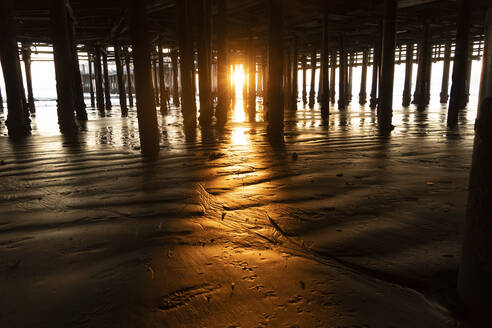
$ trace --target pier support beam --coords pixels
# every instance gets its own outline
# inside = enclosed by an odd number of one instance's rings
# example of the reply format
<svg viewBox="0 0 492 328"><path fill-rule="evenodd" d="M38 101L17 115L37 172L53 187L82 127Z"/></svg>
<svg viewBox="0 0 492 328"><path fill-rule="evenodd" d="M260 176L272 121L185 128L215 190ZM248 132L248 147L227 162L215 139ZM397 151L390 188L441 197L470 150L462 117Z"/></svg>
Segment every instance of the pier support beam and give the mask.
<svg viewBox="0 0 492 328"><path fill-rule="evenodd" d="M198 58L199 80L199 89L200 111L199 121L202 126L208 126L211 124L213 107L212 101L211 78L211 35L212 31L211 26L211 0L199 0L200 16L200 35L198 43Z"/></svg>
<svg viewBox="0 0 492 328"><path fill-rule="evenodd" d="M451 42L447 42L445 45L444 55L443 70L442 85L440 95L440 102L443 104L447 103L449 99L449 76L450 72L451 50Z"/></svg>
<svg viewBox="0 0 492 328"><path fill-rule="evenodd" d="M103 69L104 81L104 85L105 105L105 109L107 110L111 110L112 106L110 96L110 85L108 68L107 51L106 47L105 46L102 52Z"/></svg>
<svg viewBox="0 0 492 328"><path fill-rule="evenodd" d="M297 42L298 41L294 40L292 52L293 52L292 69L292 79L291 83L292 87L291 98L291 108L293 109L297 109L298 91L298 62L299 64L298 57L298 53Z"/></svg>
<svg viewBox="0 0 492 328"><path fill-rule="evenodd" d="M154 100L156 107L159 103L159 83L158 78L157 57L154 51L152 51L151 54L152 71L153 79L153 86ZM154 50L155 46L152 46L153 50Z"/></svg>
<svg viewBox="0 0 492 328"><path fill-rule="evenodd" d="M367 103L367 69L369 58L369 53L368 49L364 49L363 52L361 78L359 97L359 103L362 107L363 106Z"/></svg>
<svg viewBox="0 0 492 328"><path fill-rule="evenodd" d="M76 116L77 120L82 121L87 121L87 115L82 83L82 79L80 71L78 52L77 46L75 40L75 29L74 22L70 16L68 20L69 28L68 32L71 49L72 61L73 79L72 84L73 90L73 94Z"/></svg>
<svg viewBox="0 0 492 328"><path fill-rule="evenodd" d="M316 95L315 88L315 80L317 61L317 56L316 51L315 49L312 53L310 62L311 64L311 79L309 99L309 107L313 107L315 103L315 93Z"/></svg>
<svg viewBox="0 0 492 328"><path fill-rule="evenodd" d="M53 49L58 100L58 120L61 132L68 135L77 133L77 128L74 117L73 86L73 60L69 35L68 13L64 0L52 0L51 5L51 15L52 31Z"/></svg>
<svg viewBox="0 0 492 328"><path fill-rule="evenodd" d="M196 126L196 111L194 95L194 67L193 52L192 37L190 29L191 25L190 18L190 0L181 0L177 2L178 22L178 35L180 51L181 75L181 103L185 126L186 129L194 129Z"/></svg>
<svg viewBox="0 0 492 328"><path fill-rule="evenodd" d="M455 58L453 67L452 84L448 111L447 126L452 127L456 125L458 121L458 112L466 106L465 100L467 71L467 65L469 53L469 33L470 25L471 7L468 0L458 0L457 3L459 16L458 16L456 37Z"/></svg>
<svg viewBox="0 0 492 328"><path fill-rule="evenodd" d="M347 85L347 53L344 47L344 39L342 35L340 38L340 53L339 76L339 95L338 106L339 110L345 110L347 105L347 93L346 89Z"/></svg>
<svg viewBox="0 0 492 328"><path fill-rule="evenodd" d="M171 53L172 76L173 82L173 104L176 106L180 106L180 100L179 95L180 95L179 91L178 72L179 72L178 67L178 54L177 50L172 50Z"/></svg>
<svg viewBox="0 0 492 328"><path fill-rule="evenodd" d="M6 124L9 136L13 138L20 138L24 136L29 135L31 130L30 123L29 113L26 109L20 62L18 54L16 35L17 29L14 15L13 0L2 0L0 3L0 38L0 56L5 84L6 90L8 112L7 117Z"/></svg>
<svg viewBox="0 0 492 328"><path fill-rule="evenodd" d="M406 46L406 56L405 75L403 95L402 104L404 107L408 107L410 105L411 101L412 79L413 69L414 43L408 43Z"/></svg>
<svg viewBox="0 0 492 328"><path fill-rule="evenodd" d="M337 56L337 52L333 51L331 55L331 59L330 61L331 65L330 80L330 99L331 103L335 103L336 91L336 86L335 82L336 78Z"/></svg>
<svg viewBox="0 0 492 328"><path fill-rule="evenodd" d="M392 129L392 111L393 97L394 75L395 49L396 17L397 7L397 0L385 0L384 5L383 36L381 65L380 94L381 98L377 113L378 119L379 130L388 131Z"/></svg>
<svg viewBox="0 0 492 328"><path fill-rule="evenodd" d="M127 104L126 99L126 94L125 87L123 79L123 66L121 55L121 47L119 43L115 41L114 47L115 61L117 76L119 96L119 99L121 111L122 116L127 116L128 112Z"/></svg>
<svg viewBox="0 0 492 328"><path fill-rule="evenodd" d="M32 83L31 64L31 45L32 44L28 43L27 44L23 44L22 49L22 56L24 64L25 70L27 90L28 97L27 98L27 103L29 110L31 113L35 113L35 104L34 100Z"/></svg>
<svg viewBox="0 0 492 328"><path fill-rule="evenodd" d="M421 59L418 64L422 66L421 73L420 82L418 88L417 109L420 111L424 111L428 103L428 94L430 90L431 70L432 60L431 62L432 51L431 40L430 25L427 19L424 23L424 33L421 52Z"/></svg>
<svg viewBox="0 0 492 328"><path fill-rule="evenodd" d="M467 324L471 327L485 327L489 325L491 318L490 308L492 307L492 273L491 269L492 265L492 223L491 219L492 207L492 133L490 129L492 122L492 8L487 13L484 51L477 118L475 125L476 130L468 191L468 201L466 213L466 227L460 266L457 291L461 302L464 306Z"/></svg>
<svg viewBox="0 0 492 328"><path fill-rule="evenodd" d="M162 43L164 42L161 40L159 40L158 49L158 62L159 70L160 102L160 110L161 114L166 114L168 111L168 91L166 91L164 67L164 61Z"/></svg>
<svg viewBox="0 0 492 328"><path fill-rule="evenodd" d="M133 95L132 76L132 74L130 68L131 57L130 53L127 48L125 52L125 62L127 77L128 90L128 94L129 106L132 107L134 106Z"/></svg>
<svg viewBox="0 0 492 328"><path fill-rule="evenodd" d="M374 110L377 106L378 100L378 82L380 66L381 54L381 43L378 39L375 43L373 55L372 76L372 83L370 97L370 108Z"/></svg>
<svg viewBox="0 0 492 328"><path fill-rule="evenodd" d="M230 70L228 62L227 37L227 0L218 0L217 7L218 11L217 20L217 67L218 77L217 85L218 89L217 94L218 100L217 98L216 118L219 125L223 125L227 119L227 114L229 110L230 99L229 96L229 72Z"/></svg>
<svg viewBox="0 0 492 328"><path fill-rule="evenodd" d="M283 57L283 0L268 0L269 17L268 36L268 133L273 140L280 141L283 139L283 129L284 113L283 92L282 84L283 68L283 61L278 59ZM314 95L313 100L314 103Z"/></svg>
<svg viewBox="0 0 492 328"><path fill-rule="evenodd" d="M302 100L303 104L307 104L307 89L306 87L307 83L306 79L307 63L306 55L303 55L301 58L302 72Z"/></svg>
<svg viewBox="0 0 492 328"><path fill-rule="evenodd" d="M132 42L132 50L134 62L135 85L137 101L137 112L141 149L143 154L153 156L159 152L159 135L156 111L152 89L152 80L149 33L144 0L130 0L130 27Z"/></svg>
<svg viewBox="0 0 492 328"><path fill-rule="evenodd" d="M92 69L93 61L91 53L89 51L88 56L88 62L89 80L89 87L91 103L91 107L94 108L95 106L94 85L93 87L93 73Z"/></svg>
<svg viewBox="0 0 492 328"><path fill-rule="evenodd" d="M250 36L248 48L248 52L249 58L248 57L249 65L248 63L249 70L248 75L248 102L247 106L248 110L248 119L251 123L255 121L256 111L256 50L253 41L252 37Z"/></svg>
<svg viewBox="0 0 492 328"><path fill-rule="evenodd" d="M353 95L352 94L353 69L353 53L349 53L348 58L348 65L347 72L348 70L347 77L347 85L346 92L347 100L347 104L351 103Z"/></svg>
<svg viewBox="0 0 492 328"><path fill-rule="evenodd" d="M100 46L96 46L95 51L94 57L95 73L96 96L96 100L97 108L100 112L104 112L104 96L103 85L102 72L101 55L101 51Z"/></svg>
<svg viewBox="0 0 492 328"><path fill-rule="evenodd" d="M329 77L329 51L328 46L329 42L328 31L328 13L325 11L323 23L322 37L322 41L321 62L320 76L322 80L322 90L318 90L321 92L321 112L323 118L327 118L329 114L329 109L330 105L329 100L329 84L330 86Z"/></svg>

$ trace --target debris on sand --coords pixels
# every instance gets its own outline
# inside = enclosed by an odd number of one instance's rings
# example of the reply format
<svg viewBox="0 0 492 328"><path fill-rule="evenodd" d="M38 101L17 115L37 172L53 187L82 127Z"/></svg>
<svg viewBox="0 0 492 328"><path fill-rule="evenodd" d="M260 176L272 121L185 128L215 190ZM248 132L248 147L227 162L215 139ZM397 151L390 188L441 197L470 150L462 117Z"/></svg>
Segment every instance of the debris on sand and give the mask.
<svg viewBox="0 0 492 328"><path fill-rule="evenodd" d="M208 160L211 161L218 159L225 156L225 154L220 152L211 152L208 157Z"/></svg>

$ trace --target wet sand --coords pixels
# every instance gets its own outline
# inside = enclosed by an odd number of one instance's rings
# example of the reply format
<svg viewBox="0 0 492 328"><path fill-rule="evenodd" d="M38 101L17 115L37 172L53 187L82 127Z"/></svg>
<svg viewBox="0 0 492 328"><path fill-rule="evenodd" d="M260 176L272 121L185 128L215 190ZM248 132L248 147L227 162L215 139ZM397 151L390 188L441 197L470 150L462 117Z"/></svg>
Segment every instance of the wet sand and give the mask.
<svg viewBox="0 0 492 328"><path fill-rule="evenodd" d="M390 137L379 135L375 127L376 112L354 105L344 113L332 107L329 124L321 124L318 108L286 113L285 144L271 145L265 135L266 123L244 123L240 107L233 113L232 122L222 131L200 132L190 136L183 132L179 110L173 107L168 116L159 116L162 149L156 161L143 160L140 154L135 109L131 110L128 118L121 118L116 106L105 118L89 108L89 121L76 141L64 139L57 131L55 108L38 106L32 137L19 144L0 136L0 314L1 327L455 327L453 293L460 253L468 175L471 159L475 105L461 115L458 129L449 132L445 126L446 109L435 103L424 113L418 113L414 107L394 110L395 129ZM0 134L5 135L4 112L0 116Z"/></svg>

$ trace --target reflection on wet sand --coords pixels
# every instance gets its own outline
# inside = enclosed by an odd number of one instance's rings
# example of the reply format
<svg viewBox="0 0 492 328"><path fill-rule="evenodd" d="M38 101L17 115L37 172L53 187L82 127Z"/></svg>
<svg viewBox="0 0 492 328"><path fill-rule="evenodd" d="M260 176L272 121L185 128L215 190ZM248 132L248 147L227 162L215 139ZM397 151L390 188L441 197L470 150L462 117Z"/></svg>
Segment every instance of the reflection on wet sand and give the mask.
<svg viewBox="0 0 492 328"><path fill-rule="evenodd" d="M0 208L0 269L5 293L12 295L9 302L0 301L0 317L17 320L15 303L30 308L35 315L23 318L22 326L140 326L304 326L309 327L365 325L380 326L380 322L399 327L444 327L454 323L444 304L456 274L460 246L467 175L470 164L475 106L462 113L458 129L449 132L445 125L445 109L434 103L422 114L413 107L395 109L393 121L396 127L390 137L377 133L375 111L356 105L342 112L332 107L327 123L322 121L318 106L286 112L284 146L271 145L266 137L261 102L257 107L257 122L248 124L241 94L237 94L230 122L223 130L197 131L192 139L183 131L181 111L173 106L165 117L159 114L162 150L155 162L140 158L136 112L132 109L124 119L116 107L103 118L97 110L88 109L89 121L76 140L65 140L59 135L54 106L39 106L33 121L33 135L20 144L1 136L0 186L3 192ZM0 134L5 135L5 113L0 113ZM382 308L386 309L384 319L380 318Z"/></svg>

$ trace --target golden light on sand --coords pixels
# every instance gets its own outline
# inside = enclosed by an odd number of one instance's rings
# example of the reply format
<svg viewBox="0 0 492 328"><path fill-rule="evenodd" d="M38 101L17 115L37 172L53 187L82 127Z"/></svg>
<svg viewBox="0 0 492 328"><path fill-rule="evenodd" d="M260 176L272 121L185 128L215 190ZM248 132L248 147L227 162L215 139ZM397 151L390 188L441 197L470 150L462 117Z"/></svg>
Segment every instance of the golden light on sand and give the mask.
<svg viewBox="0 0 492 328"><path fill-rule="evenodd" d="M240 146L245 146L249 144L250 143L249 136L247 133L248 128L246 127L234 127L231 132L231 140L233 145Z"/></svg>

